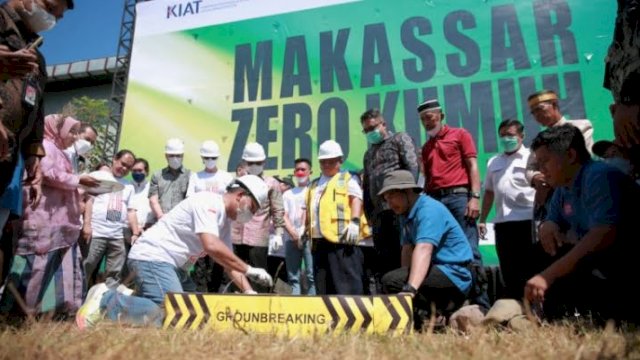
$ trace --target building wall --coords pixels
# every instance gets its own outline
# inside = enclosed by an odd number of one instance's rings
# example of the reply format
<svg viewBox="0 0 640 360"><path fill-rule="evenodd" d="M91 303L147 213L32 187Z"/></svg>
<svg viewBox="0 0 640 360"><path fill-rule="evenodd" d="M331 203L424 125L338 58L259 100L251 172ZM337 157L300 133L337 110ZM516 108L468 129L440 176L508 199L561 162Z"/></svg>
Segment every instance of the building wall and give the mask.
<svg viewBox="0 0 640 360"><path fill-rule="evenodd" d="M45 114L57 113L60 112L64 105L70 101L75 97L80 97L85 96L97 99L104 99L109 100L111 96L112 86L110 83L87 86L75 87L71 81L64 86L51 86L54 89L50 90L49 84L45 90L44 100L45 104Z"/></svg>

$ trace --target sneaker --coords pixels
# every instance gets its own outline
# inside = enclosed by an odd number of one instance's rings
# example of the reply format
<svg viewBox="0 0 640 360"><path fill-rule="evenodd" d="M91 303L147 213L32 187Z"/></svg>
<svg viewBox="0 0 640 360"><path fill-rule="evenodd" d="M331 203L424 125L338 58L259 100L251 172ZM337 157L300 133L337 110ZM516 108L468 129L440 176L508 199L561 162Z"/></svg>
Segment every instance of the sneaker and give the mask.
<svg viewBox="0 0 640 360"><path fill-rule="evenodd" d="M85 301L76 314L76 325L82 330L95 326L95 324L103 318L104 312L100 309L100 305L102 298L109 288L106 284L100 283L92 287L89 290Z"/></svg>
<svg viewBox="0 0 640 360"><path fill-rule="evenodd" d="M122 284L120 284L116 289L117 292L124 295L131 296L133 295L134 291L134 290L129 288Z"/></svg>

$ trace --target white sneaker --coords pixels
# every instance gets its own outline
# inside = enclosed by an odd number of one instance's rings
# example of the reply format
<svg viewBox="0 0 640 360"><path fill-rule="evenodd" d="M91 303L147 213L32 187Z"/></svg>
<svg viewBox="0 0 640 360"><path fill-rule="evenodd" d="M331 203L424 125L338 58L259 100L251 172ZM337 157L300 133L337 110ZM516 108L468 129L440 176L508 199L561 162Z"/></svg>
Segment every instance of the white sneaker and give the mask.
<svg viewBox="0 0 640 360"><path fill-rule="evenodd" d="M76 325L82 330L92 327L103 318L104 312L100 310L100 305L102 298L109 288L106 284L102 283L93 286L89 290L85 301L76 314Z"/></svg>
<svg viewBox="0 0 640 360"><path fill-rule="evenodd" d="M131 296L133 295L134 291L134 290L129 288L122 284L120 284L116 289L117 292L124 295Z"/></svg>

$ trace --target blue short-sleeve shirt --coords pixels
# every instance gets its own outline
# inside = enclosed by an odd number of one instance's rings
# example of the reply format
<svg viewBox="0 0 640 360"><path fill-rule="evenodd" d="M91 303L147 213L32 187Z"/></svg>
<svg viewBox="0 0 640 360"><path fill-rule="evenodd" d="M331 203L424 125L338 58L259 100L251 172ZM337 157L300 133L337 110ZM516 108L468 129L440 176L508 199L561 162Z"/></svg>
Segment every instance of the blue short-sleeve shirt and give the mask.
<svg viewBox="0 0 640 360"><path fill-rule="evenodd" d="M636 192L634 183L628 176L617 169L605 163L597 161L589 161L581 168L573 182L572 186L559 188L555 191L548 209L547 219L556 223L564 230L574 230L580 239L585 236L591 228L601 225L616 225L622 222L624 198L633 197Z"/></svg>
<svg viewBox="0 0 640 360"><path fill-rule="evenodd" d="M614 245L605 251L590 255L589 258L598 262L593 264L607 277L620 276L628 276L628 266L634 267L637 257L638 249L636 208L640 202L640 189L630 177L614 167L600 161L590 161L582 166L570 187L557 188L549 205L547 219L559 225L563 231L573 230L580 240L593 228L604 225L615 225L617 230Z"/></svg>
<svg viewBox="0 0 640 360"><path fill-rule="evenodd" d="M465 235L458 223L447 208L441 203L425 194L421 194L407 216L402 217L403 230L401 236L402 245L412 244L429 243L433 245L432 265L438 267L463 293L467 293L471 287L472 279L471 273L467 266L472 260L472 251Z"/></svg>

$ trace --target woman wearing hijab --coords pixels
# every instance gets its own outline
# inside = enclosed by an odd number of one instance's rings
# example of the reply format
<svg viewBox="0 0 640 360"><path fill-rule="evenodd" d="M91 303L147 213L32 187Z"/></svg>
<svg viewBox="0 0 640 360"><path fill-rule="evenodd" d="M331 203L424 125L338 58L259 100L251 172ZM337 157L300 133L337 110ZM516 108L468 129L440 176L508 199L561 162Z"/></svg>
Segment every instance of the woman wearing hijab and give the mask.
<svg viewBox="0 0 640 360"><path fill-rule="evenodd" d="M23 206L23 218L15 223L16 248L0 305L0 311L30 315L50 313L57 317L73 316L82 303L84 291L84 276L81 257L77 242L80 232L80 195L78 191L78 185L93 187L98 185L98 181L87 175L80 176L73 174L71 163L63 151L74 143L81 123L71 117L59 115L50 115L45 118L44 140L43 145L47 155L41 159L41 168L43 176L41 197L25 201ZM25 190L25 200L29 195Z"/></svg>

